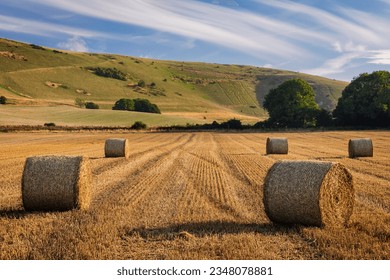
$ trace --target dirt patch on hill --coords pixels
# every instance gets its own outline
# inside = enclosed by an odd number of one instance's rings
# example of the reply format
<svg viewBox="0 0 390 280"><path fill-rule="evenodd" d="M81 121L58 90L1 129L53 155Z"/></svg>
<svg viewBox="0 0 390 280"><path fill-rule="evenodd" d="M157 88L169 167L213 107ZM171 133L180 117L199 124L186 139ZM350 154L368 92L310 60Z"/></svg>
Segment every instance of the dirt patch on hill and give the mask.
<svg viewBox="0 0 390 280"><path fill-rule="evenodd" d="M13 52L5 51L0 51L0 56L3 57L4 57L20 61L27 61L27 58L24 56Z"/></svg>
<svg viewBox="0 0 390 280"><path fill-rule="evenodd" d="M46 85L49 87L53 88L57 88L63 85L61 83L57 83L49 81L46 81L45 84Z"/></svg>
<svg viewBox="0 0 390 280"><path fill-rule="evenodd" d="M83 89L76 89L76 92L80 94L83 94L89 96L91 95L91 93Z"/></svg>

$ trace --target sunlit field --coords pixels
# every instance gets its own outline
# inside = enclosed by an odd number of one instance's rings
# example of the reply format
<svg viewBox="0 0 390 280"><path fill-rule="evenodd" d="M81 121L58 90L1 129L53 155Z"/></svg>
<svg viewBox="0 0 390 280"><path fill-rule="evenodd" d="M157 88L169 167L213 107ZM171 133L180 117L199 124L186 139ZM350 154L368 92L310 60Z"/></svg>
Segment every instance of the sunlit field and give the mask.
<svg viewBox="0 0 390 280"><path fill-rule="evenodd" d="M0 134L0 259L223 259L390 259L390 131L351 131L347 132L242 133L142 133L68 132L6 133ZM352 172L355 189L355 203L353 213L348 226L344 228L325 228L275 225L266 216L263 205L263 183L267 172L274 162L281 159L319 160L341 162ZM62 212L25 212L22 205L21 180L25 158L33 155L85 155L91 159L93 178L93 193L91 206L87 211L77 210ZM361 137L371 137L374 144L374 157L348 159L348 139ZM113 137L127 138L130 143L131 154L129 158L104 158L104 140ZM289 141L289 155L265 155L266 137L287 137Z"/></svg>

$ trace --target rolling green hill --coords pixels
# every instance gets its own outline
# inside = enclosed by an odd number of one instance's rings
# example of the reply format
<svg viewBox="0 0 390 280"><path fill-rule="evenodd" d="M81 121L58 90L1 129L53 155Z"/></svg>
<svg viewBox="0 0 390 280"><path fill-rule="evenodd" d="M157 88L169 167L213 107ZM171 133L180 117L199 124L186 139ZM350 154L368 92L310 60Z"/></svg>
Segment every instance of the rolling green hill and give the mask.
<svg viewBox="0 0 390 280"><path fill-rule="evenodd" d="M4 39L0 39L0 94L7 96L10 105L0 107L0 124L12 124L46 122L55 121L62 124L99 125L120 125L137 120L149 122L149 125L156 125L211 122L215 120L222 121L233 118L238 118L244 122L253 123L268 117L260 104L270 89L276 87L285 80L295 77L306 79L315 89L317 103L328 110L333 109L343 89L347 83L299 73L258 67L187 62L165 61L108 54L78 53L67 51L61 51ZM158 105L163 115L154 115L131 112L119 112L110 110L119 98L145 98ZM98 67L116 69L125 74L126 80L121 80L99 76L94 73L93 69ZM76 108L75 103L76 98L94 102L100 105L101 110L92 110ZM140 80L145 81L145 86L141 87L137 85ZM77 122L73 114L78 114Z"/></svg>

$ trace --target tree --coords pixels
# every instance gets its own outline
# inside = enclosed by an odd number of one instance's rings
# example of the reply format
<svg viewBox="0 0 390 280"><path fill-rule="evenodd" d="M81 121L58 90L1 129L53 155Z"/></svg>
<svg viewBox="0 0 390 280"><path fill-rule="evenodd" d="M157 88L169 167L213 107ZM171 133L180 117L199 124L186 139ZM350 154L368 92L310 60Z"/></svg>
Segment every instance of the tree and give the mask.
<svg viewBox="0 0 390 280"><path fill-rule="evenodd" d="M147 127L147 125L141 121L136 121L131 127L131 129L141 130L142 129L146 129Z"/></svg>
<svg viewBox="0 0 390 280"><path fill-rule="evenodd" d="M220 124L220 127L226 129L234 129L241 130L243 128L242 125L241 121L237 119L231 119L227 121Z"/></svg>
<svg viewBox="0 0 390 280"><path fill-rule="evenodd" d="M263 106L268 112L270 117L269 121L273 126L286 127L302 127L315 126L316 116L319 111L319 107L315 101L315 94L313 88L304 80L297 78L286 81L273 90L272 88L267 96L266 94Z"/></svg>
<svg viewBox="0 0 390 280"><path fill-rule="evenodd" d="M145 85L146 85L144 80L139 80L138 82L138 86L141 87L145 87Z"/></svg>
<svg viewBox="0 0 390 280"><path fill-rule="evenodd" d="M117 101L112 109L115 110L119 110L136 111L141 112L156 113L161 114L160 110L156 104L152 104L149 100L137 98L138 99L124 99L124 98Z"/></svg>
<svg viewBox="0 0 390 280"><path fill-rule="evenodd" d="M0 104L6 104L7 102L7 98L4 96L0 96Z"/></svg>
<svg viewBox="0 0 390 280"><path fill-rule="evenodd" d="M150 100L137 98L138 99L134 99L134 105L135 111L142 112L156 113L160 114L161 113L159 109L156 104L153 104L149 101Z"/></svg>
<svg viewBox="0 0 390 280"><path fill-rule="evenodd" d="M93 67L88 67L89 70L94 71L95 74L99 76L111 78L125 81L127 80L126 75L126 74L119 70L114 67L115 68L103 68L99 67L95 68Z"/></svg>
<svg viewBox="0 0 390 280"><path fill-rule="evenodd" d="M333 114L338 124L343 125L356 125L379 126L385 126L390 124L390 72L386 71L376 71L370 74L364 73L353 79L349 85L344 89Z"/></svg>
<svg viewBox="0 0 390 280"><path fill-rule="evenodd" d="M316 126L321 127L328 127L333 125L333 122L332 113L324 109L321 109L318 113L316 117Z"/></svg>
<svg viewBox="0 0 390 280"><path fill-rule="evenodd" d="M134 100L132 99L127 99L123 98L117 101L112 109L115 110L121 110L134 111L135 109L134 104Z"/></svg>
<svg viewBox="0 0 390 280"><path fill-rule="evenodd" d="M93 102L86 102L85 104L85 108L88 109L99 109L99 105Z"/></svg>

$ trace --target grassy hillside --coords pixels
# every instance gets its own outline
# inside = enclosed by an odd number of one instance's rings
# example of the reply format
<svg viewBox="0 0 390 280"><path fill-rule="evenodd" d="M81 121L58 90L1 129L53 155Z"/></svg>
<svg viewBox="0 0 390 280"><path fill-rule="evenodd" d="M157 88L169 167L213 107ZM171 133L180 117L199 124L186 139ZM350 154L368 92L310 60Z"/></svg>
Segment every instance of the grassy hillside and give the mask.
<svg viewBox="0 0 390 280"><path fill-rule="evenodd" d="M246 66L166 61L129 57L117 55L80 53L55 50L8 40L0 38L0 93L8 98L13 105L6 106L10 122L26 118L25 122L41 121L40 111L44 112L44 107L54 107L47 110L55 115L56 107L58 111L57 121L66 124L73 123L72 113L62 114L64 106L68 106L67 111L83 115L96 115L91 123L89 118L81 119L79 124L123 123L123 112L113 112L111 108L116 100L123 98L146 98L159 106L163 114L152 118L154 125L174 123L223 121L232 118L238 118L246 122L255 122L267 116L261 105L264 97L270 89L277 86L286 79L298 76L307 80L315 89L318 103L324 108L333 109L346 83L293 72ZM90 68L115 68L125 73L126 81L98 76ZM100 105L101 110L73 109L76 98L94 102ZM148 114L140 114L136 115L126 112L132 121L134 116L143 120L151 119ZM139 80L145 80L146 87L136 86ZM7 118L3 116L1 122L7 122ZM34 106L28 110L26 106ZM28 111L28 116L22 113ZM4 105L0 110L4 111Z"/></svg>

